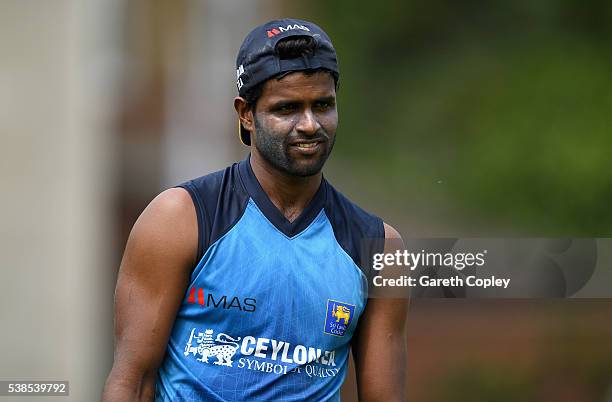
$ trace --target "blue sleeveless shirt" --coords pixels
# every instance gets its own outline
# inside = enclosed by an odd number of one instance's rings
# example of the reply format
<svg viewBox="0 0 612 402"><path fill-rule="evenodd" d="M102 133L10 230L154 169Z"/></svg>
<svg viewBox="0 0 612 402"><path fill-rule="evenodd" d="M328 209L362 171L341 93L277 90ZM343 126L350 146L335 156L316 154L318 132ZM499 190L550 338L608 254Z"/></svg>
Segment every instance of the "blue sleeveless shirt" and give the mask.
<svg viewBox="0 0 612 402"><path fill-rule="evenodd" d="M365 246L364 239L384 239L383 221L357 207L337 191L324 179L311 202L295 221L289 222L268 198L255 177L248 158L221 171L179 185L190 193L196 209L199 232L198 257L185 297L178 312L156 383L156 401L339 401L340 389L347 371L350 341L367 301L367 256L376 251Z"/></svg>

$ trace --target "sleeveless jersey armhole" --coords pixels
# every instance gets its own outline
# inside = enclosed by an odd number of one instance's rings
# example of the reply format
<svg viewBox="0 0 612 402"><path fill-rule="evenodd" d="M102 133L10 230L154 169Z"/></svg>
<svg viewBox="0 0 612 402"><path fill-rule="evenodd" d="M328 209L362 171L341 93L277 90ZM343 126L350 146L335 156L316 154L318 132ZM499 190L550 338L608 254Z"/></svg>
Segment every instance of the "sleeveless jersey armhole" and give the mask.
<svg viewBox="0 0 612 402"><path fill-rule="evenodd" d="M364 210L349 200L332 186L328 183L329 189L329 200L326 207L337 241L345 251L353 260L371 284L373 273L371 262L374 254L383 252L385 240L384 223L382 219Z"/></svg>
<svg viewBox="0 0 612 402"><path fill-rule="evenodd" d="M198 242L196 260L193 268L200 262L207 247L209 239L209 234L207 229L210 225L209 224L206 208L198 193L191 182L187 182L175 187L185 189L191 197L196 211L198 231Z"/></svg>

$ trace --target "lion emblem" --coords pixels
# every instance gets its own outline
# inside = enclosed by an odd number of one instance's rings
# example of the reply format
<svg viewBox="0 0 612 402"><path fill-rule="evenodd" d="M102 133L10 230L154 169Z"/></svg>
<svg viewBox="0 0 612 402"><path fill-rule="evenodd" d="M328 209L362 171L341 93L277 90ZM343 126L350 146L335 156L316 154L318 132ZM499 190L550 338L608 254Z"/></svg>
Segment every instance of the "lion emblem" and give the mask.
<svg viewBox="0 0 612 402"><path fill-rule="evenodd" d="M239 346L237 342L242 338L234 338L224 333L219 333L213 341L213 335L214 331L211 329L206 329L204 333L200 332L195 336L196 329L193 327L189 340L185 346L184 355L186 356L190 355L199 356L196 360L205 363L209 363L209 357L216 357L216 361L212 362L217 365L232 367L232 359L236 352ZM196 345L192 344L195 339Z"/></svg>
<svg viewBox="0 0 612 402"><path fill-rule="evenodd" d="M334 309L332 311L332 315L335 319L336 317L336 322L339 322L342 318L344 321L344 325L348 325L350 317L350 311L347 307L340 305L334 305Z"/></svg>

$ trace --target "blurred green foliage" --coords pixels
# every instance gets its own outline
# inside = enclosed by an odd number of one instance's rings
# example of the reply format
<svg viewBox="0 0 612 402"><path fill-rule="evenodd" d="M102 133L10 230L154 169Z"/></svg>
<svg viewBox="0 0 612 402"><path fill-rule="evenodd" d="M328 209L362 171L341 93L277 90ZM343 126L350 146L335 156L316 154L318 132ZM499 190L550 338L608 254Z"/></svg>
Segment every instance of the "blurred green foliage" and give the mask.
<svg viewBox="0 0 612 402"><path fill-rule="evenodd" d="M331 2L315 0L303 3L295 10L301 17L317 21L330 34L338 52L341 70L339 100L340 124L336 156L350 162L352 174L379 196L382 203L399 211L418 211L456 227L471 225L487 229L501 228L536 235L566 235L605 236L612 231L612 209L607 205L612 198L612 135L612 53L609 45L612 38L612 3L601 1L501 1L495 2L436 0L427 2L399 1L378 2L338 0Z"/></svg>

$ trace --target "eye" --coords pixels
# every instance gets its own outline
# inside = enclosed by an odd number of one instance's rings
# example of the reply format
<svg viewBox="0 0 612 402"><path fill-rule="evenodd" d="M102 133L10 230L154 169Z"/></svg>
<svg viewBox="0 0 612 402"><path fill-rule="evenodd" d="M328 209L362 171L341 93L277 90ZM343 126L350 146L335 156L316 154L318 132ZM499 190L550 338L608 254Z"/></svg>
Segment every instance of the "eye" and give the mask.
<svg viewBox="0 0 612 402"><path fill-rule="evenodd" d="M333 103L332 102L324 101L319 101L314 104L314 108L321 111L326 111L333 107Z"/></svg>
<svg viewBox="0 0 612 402"><path fill-rule="evenodd" d="M286 104L281 104L277 106L274 108L274 112L281 114L287 114L291 113L296 110L296 105L292 103L284 103Z"/></svg>

